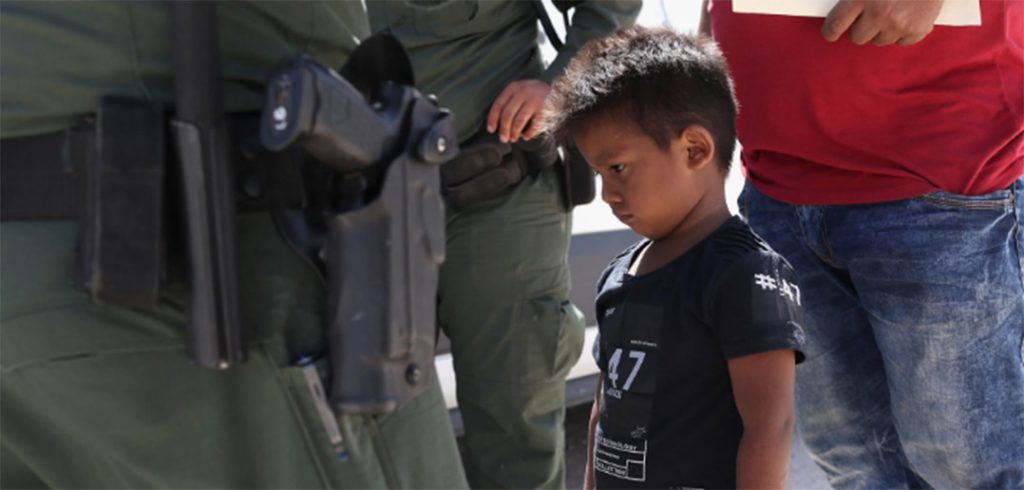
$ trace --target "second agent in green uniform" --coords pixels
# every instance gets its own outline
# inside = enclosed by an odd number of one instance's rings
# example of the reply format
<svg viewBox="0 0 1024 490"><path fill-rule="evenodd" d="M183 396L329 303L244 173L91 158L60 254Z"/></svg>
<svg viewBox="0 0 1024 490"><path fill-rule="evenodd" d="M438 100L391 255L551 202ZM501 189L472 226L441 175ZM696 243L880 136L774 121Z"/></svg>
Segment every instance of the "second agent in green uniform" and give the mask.
<svg viewBox="0 0 1024 490"><path fill-rule="evenodd" d="M442 267L438 324L451 339L459 402L465 425L465 470L471 486L479 488L559 488L564 486L564 378L581 353L584 323L581 313L570 303L567 252L572 222L561 201L559 179L553 167L531 174L506 194L456 210L449 207L447 222L447 259ZM366 2L373 32L388 28L406 46L413 64L418 89L437 96L441 105L452 110L462 143L488 129L488 116L496 99L515 102L529 93L509 97L508 84L523 80L537 81L513 86L510 91L545 88L561 72L578 48L587 41L633 23L642 5L639 0L577 2L564 48L545 70L538 45L537 17L531 1L418 1ZM522 126L503 128L500 106L491 121L493 129L514 141ZM540 105L532 101L525 110L540 110Z"/></svg>

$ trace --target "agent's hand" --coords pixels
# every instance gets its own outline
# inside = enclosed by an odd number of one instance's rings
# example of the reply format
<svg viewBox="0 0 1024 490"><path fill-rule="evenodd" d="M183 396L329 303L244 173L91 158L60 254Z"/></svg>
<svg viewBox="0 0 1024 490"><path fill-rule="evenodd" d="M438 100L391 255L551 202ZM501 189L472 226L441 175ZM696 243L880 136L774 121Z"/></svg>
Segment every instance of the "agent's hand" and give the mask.
<svg viewBox="0 0 1024 490"><path fill-rule="evenodd" d="M541 80L533 79L525 79L512 82L501 92L492 105L487 118L487 129L489 133L499 132L499 139L505 143L513 143L521 139L528 140L534 137L538 130L536 125L531 125L527 130L527 125L542 109L546 98L551 89L547 83Z"/></svg>
<svg viewBox="0 0 1024 490"><path fill-rule="evenodd" d="M895 44L905 46L919 42L932 31L934 24L943 4L943 0L840 0L827 16L822 29L822 35L826 40L833 42L841 38L847 31L852 42L859 45L869 42L879 46Z"/></svg>

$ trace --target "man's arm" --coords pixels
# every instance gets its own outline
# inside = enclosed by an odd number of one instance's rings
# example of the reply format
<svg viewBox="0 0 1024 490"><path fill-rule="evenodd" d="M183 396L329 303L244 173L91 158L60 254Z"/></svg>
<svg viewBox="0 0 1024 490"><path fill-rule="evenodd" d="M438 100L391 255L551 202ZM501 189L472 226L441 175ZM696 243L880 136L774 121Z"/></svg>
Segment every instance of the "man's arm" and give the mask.
<svg viewBox="0 0 1024 490"><path fill-rule="evenodd" d="M736 480L737 488L786 488L791 440L794 425L794 387L795 371L794 352L790 350L776 350L728 360L728 365L735 401L744 426L737 457Z"/></svg>
<svg viewBox="0 0 1024 490"><path fill-rule="evenodd" d="M905 46L919 42L931 32L943 4L943 0L839 0L827 16L822 28L822 36L829 42L839 40L847 31L852 42L859 45L869 42L879 46L895 44Z"/></svg>
<svg viewBox="0 0 1024 490"><path fill-rule="evenodd" d="M599 419L601 394L605 376L603 372L599 376L596 388L589 421L587 453L583 490L592 490L596 487L594 468L595 432Z"/></svg>
<svg viewBox="0 0 1024 490"><path fill-rule="evenodd" d="M517 142L520 138L528 140L536 135L538 128L529 124L533 117L541 112L552 81L563 72L572 58L587 41L606 36L618 28L633 25L642 7L642 0L604 0L600 1L581 1L574 6L570 24L563 47L544 73L540 79L520 80L510 83L494 101L487 117L487 130L492 133L498 131L502 142Z"/></svg>

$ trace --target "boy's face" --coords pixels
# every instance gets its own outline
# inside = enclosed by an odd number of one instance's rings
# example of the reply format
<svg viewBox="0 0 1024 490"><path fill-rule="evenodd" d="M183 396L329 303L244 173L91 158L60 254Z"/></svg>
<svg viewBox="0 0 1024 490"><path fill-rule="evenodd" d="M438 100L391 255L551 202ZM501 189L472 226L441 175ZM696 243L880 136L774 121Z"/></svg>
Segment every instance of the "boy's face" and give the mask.
<svg viewBox="0 0 1024 490"><path fill-rule="evenodd" d="M655 240L662 240L682 231L687 223L702 218L698 205L711 186L715 185L715 173L720 188L723 180L713 160L713 145L697 149L689 129L671 140L669 148L665 150L628 118L602 115L584 124L582 129L574 135L576 144L590 165L601 178L603 200L608 203L616 217L640 235Z"/></svg>

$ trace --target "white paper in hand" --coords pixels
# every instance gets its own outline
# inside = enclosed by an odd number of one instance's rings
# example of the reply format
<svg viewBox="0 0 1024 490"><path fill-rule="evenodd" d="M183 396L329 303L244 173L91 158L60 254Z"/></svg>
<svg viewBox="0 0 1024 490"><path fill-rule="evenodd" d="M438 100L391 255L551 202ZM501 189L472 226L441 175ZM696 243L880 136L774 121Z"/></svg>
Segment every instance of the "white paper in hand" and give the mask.
<svg viewBox="0 0 1024 490"><path fill-rule="evenodd" d="M839 0L733 0L733 11L737 13L744 13L767 14L812 17L826 17L829 12ZM980 0L945 0L935 24L951 26L981 26Z"/></svg>

